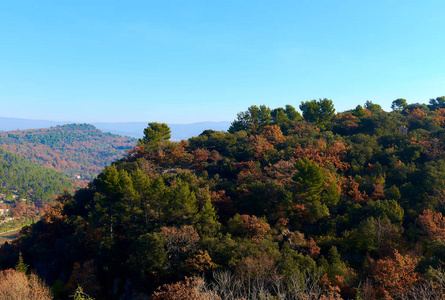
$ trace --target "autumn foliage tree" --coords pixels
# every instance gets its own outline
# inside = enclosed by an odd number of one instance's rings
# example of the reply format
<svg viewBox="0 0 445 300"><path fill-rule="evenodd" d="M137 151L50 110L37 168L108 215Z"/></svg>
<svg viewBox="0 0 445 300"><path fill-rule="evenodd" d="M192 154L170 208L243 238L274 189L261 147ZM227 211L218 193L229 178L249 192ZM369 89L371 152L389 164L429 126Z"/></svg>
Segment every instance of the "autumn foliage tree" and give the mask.
<svg viewBox="0 0 445 300"><path fill-rule="evenodd" d="M373 267L373 276L376 283L376 288L381 295L387 298L392 299L391 297L399 298L420 280L421 276L415 270L420 259L407 255L402 255L396 249L391 257L377 260Z"/></svg>
<svg viewBox="0 0 445 300"><path fill-rule="evenodd" d="M418 216L418 222L423 232L429 240L436 240L445 241L445 217L443 217L442 213L438 212L434 212L430 210L424 210L422 214Z"/></svg>
<svg viewBox="0 0 445 300"><path fill-rule="evenodd" d="M9 270L0 271L0 299L9 300L48 300L53 299L52 295L51 290L37 275L31 273L28 277L25 273L11 269L7 269Z"/></svg>
<svg viewBox="0 0 445 300"><path fill-rule="evenodd" d="M182 281L175 283L170 284L166 284L158 288L152 295L152 300L168 300L172 299L195 300L220 300L221 298L212 292L206 289L204 279L197 277L190 277Z"/></svg>

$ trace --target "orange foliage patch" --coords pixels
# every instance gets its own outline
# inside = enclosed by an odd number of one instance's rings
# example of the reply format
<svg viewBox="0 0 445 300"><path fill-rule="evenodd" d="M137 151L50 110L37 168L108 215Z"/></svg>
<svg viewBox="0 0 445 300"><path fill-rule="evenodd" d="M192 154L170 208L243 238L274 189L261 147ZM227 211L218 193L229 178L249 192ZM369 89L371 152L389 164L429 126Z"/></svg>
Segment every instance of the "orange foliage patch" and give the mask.
<svg viewBox="0 0 445 300"><path fill-rule="evenodd" d="M240 215L239 217L242 222L241 226L242 225L246 233L252 236L252 241L257 242L257 243L262 239L265 237L265 236L270 230L271 229L269 224L259 219L255 216L244 215Z"/></svg>
<svg viewBox="0 0 445 300"><path fill-rule="evenodd" d="M253 151L255 159L260 159L269 151L274 149L274 147L272 143L267 140L264 136L260 135L250 135L249 140L250 147Z"/></svg>
<svg viewBox="0 0 445 300"><path fill-rule="evenodd" d="M205 283L203 279L198 277L194 277L188 278L186 277L184 281L179 282L170 284L166 284L158 288L152 295L152 300L169 300L173 299L190 300L209 300L207 299L221 300L221 298L211 291L208 291L205 286Z"/></svg>
<svg viewBox="0 0 445 300"><path fill-rule="evenodd" d="M256 161L249 161L247 162L234 163L233 166L234 170L240 169L241 171L239 172L237 180L241 183L243 183L251 181L260 180L264 175L261 170L259 166L254 162Z"/></svg>
<svg viewBox="0 0 445 300"><path fill-rule="evenodd" d="M208 271L215 268L217 266L216 264L212 262L211 258L207 250L201 251L203 250L198 250L200 251L191 258L186 260L187 269L189 273L198 275Z"/></svg>
<svg viewBox="0 0 445 300"><path fill-rule="evenodd" d="M443 217L442 213L438 212L437 213L430 210L424 210L422 214L418 216L418 222L424 233L430 240L436 240L445 241L445 217Z"/></svg>
<svg viewBox="0 0 445 300"><path fill-rule="evenodd" d="M395 249L393 257L389 257L384 259L380 259L373 265L373 275L377 285L378 293L388 299L392 299L393 296L397 297L401 295L408 289L420 280L420 274L415 271L416 266L420 260L419 258L415 258L409 255L402 255Z"/></svg>
<svg viewBox="0 0 445 300"><path fill-rule="evenodd" d="M260 130L260 134L266 138L270 143L275 144L283 143L285 140L285 138L279 126L275 125L268 125L264 127Z"/></svg>
<svg viewBox="0 0 445 300"><path fill-rule="evenodd" d="M436 116L432 118L437 122L439 126L444 127L445 125L445 108L439 108L433 112L437 115Z"/></svg>
<svg viewBox="0 0 445 300"><path fill-rule="evenodd" d="M308 254L312 257L318 256L320 253L321 248L318 246L317 245L313 238L311 237L306 243L306 249L304 249L304 252Z"/></svg>
<svg viewBox="0 0 445 300"><path fill-rule="evenodd" d="M421 119L422 119L428 115L419 108L416 108L411 110L407 109L404 111L407 113L407 117L408 121L413 122L415 122Z"/></svg>
<svg viewBox="0 0 445 300"><path fill-rule="evenodd" d="M275 273L275 261L267 255L264 251L258 259L252 256L248 256L242 259L238 264L237 269L237 273L241 278L245 280L249 280L256 277L262 277L260 276L266 277L271 275Z"/></svg>
<svg viewBox="0 0 445 300"><path fill-rule="evenodd" d="M300 144L294 151L295 157L300 158L307 158L316 163L321 167L326 167L329 165L333 165L337 170L344 171L349 168L349 164L343 161L347 153L347 148L345 144L341 141L336 141L329 147L326 146L325 140L321 139L317 142L317 148L311 145L303 149Z"/></svg>
<svg viewBox="0 0 445 300"><path fill-rule="evenodd" d="M52 295L51 290L37 275L31 274L28 278L27 274L11 269L0 272L0 299L16 299L39 300L48 300L53 299Z"/></svg>
<svg viewBox="0 0 445 300"><path fill-rule="evenodd" d="M414 145L418 145L422 146L423 153L425 154L428 159L432 159L433 160L441 158L444 156L445 152L443 149L442 143L439 139L435 138L427 139L429 140L420 141L413 137L410 141L410 143Z"/></svg>
<svg viewBox="0 0 445 300"><path fill-rule="evenodd" d="M185 225L179 228L175 227L161 227L161 233L166 240L166 246L168 252L186 252L194 249L200 238L197 232L193 226L189 225Z"/></svg>

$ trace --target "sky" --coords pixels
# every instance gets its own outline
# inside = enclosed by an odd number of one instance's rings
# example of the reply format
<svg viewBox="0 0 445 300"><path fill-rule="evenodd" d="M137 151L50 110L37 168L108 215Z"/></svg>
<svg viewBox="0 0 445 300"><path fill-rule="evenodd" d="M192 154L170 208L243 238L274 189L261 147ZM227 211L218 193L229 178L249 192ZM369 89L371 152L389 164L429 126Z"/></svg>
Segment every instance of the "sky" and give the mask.
<svg viewBox="0 0 445 300"><path fill-rule="evenodd" d="M6 117L83 122L161 122L181 124L208 121L233 121L238 113L253 105L265 105L274 108L290 104L297 108L302 101L324 98L332 99L337 112L341 112L364 104L368 99L389 111L392 100L404 97L408 103L426 103L432 98L445 95L445 24L443 17L445 1L385 1L330 0L254 1L244 0L116 1L112 0L40 1L0 0L0 117Z"/></svg>

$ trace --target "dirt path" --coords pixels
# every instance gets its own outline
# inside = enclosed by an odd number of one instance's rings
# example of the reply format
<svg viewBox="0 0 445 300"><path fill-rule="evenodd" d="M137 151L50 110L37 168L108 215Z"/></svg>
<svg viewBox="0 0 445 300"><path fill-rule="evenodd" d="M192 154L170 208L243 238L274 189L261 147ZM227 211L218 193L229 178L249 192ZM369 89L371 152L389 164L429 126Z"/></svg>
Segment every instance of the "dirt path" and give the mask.
<svg viewBox="0 0 445 300"><path fill-rule="evenodd" d="M7 234L8 233L16 231L19 232L22 227L13 229L3 232L0 233L0 237L1 237Z"/></svg>

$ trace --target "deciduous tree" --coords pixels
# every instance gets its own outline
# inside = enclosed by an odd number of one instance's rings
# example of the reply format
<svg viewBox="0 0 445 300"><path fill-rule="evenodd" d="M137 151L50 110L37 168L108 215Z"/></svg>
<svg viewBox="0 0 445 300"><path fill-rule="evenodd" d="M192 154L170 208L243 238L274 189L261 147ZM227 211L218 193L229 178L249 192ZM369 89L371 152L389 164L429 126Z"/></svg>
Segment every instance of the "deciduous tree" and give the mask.
<svg viewBox="0 0 445 300"><path fill-rule="evenodd" d="M420 259L407 255L402 255L395 249L393 256L378 260L373 267L373 275L382 296L390 296L399 297L421 279L420 274L415 270Z"/></svg>

